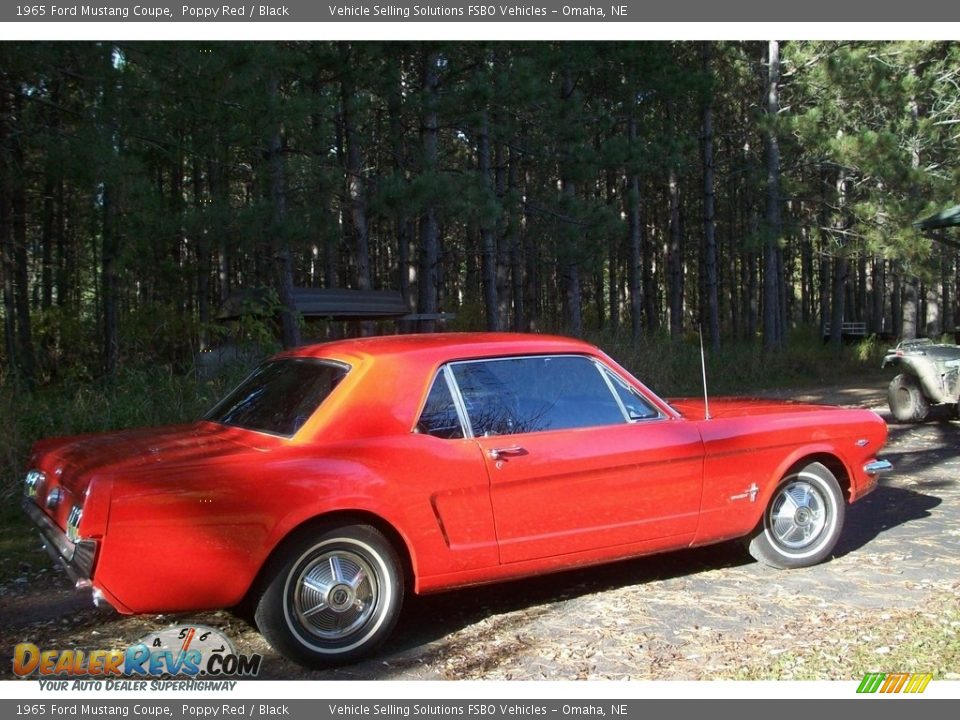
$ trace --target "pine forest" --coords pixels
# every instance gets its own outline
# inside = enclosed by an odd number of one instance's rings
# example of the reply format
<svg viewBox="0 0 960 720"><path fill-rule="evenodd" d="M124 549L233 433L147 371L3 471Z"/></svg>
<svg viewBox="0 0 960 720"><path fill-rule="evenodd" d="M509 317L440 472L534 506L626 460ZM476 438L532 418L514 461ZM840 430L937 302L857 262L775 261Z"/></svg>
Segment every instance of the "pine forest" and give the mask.
<svg viewBox="0 0 960 720"><path fill-rule="evenodd" d="M277 312L244 328L245 339L278 346L373 332L480 330L550 332L630 343L682 341L701 330L708 352L747 343L772 357L795 335L840 347L843 323L863 323L867 333L886 338L940 337L958 326L958 250L952 230L922 231L913 223L960 201L960 45L943 42L450 42L246 42L208 43L8 42L0 44L0 233L3 337L0 378L35 387L69 378L109 378L127 367L189 368L199 352L235 340L238 330L217 322L218 309L234 290L262 288ZM396 291L418 319L378 323L304 322L292 301L294 287Z"/></svg>

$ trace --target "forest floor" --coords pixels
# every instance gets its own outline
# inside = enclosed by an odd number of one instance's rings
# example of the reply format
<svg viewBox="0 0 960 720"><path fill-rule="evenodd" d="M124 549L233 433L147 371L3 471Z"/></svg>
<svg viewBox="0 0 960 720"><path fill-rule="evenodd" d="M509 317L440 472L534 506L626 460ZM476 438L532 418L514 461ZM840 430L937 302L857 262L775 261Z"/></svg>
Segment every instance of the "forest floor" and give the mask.
<svg viewBox="0 0 960 720"><path fill-rule="evenodd" d="M957 679L960 655L960 423L943 417L918 425L890 424L890 439L883 455L895 465L875 492L848 509L846 527L833 559L813 568L779 572L753 562L740 543L729 543L511 583L413 599L406 606L394 635L377 658L350 667L320 672L306 671L275 654L249 624L226 611L177 616L122 617L107 607L93 608L88 593L75 593L39 550L29 556L1 556L0 574L0 677L10 678L12 649L19 642L32 642L43 648L123 649L147 633L180 621L217 627L233 641L238 652L263 654L262 679L835 679L858 680L868 671L933 672L937 678ZM766 395L876 409L890 422L885 399L886 380L871 379L856 387L784 390Z"/></svg>

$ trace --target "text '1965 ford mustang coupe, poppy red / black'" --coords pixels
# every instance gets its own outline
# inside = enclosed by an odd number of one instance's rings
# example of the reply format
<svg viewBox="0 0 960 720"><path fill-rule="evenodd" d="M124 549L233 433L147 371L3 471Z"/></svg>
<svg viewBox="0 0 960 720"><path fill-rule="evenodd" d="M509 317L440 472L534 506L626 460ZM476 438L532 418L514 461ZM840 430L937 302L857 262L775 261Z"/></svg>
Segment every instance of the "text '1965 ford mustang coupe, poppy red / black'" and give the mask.
<svg viewBox="0 0 960 720"><path fill-rule="evenodd" d="M43 440L35 445L25 483L24 507L72 578L123 613L185 612L250 604L260 631L279 652L307 666L347 663L368 654L390 633L405 596L498 581L744 537L756 559L783 569L810 565L828 558L841 532L846 506L870 492L889 463L876 457L886 438L886 425L873 411L754 400L712 400L706 414L704 400L663 401L598 349L579 340L535 335L445 334L366 338L287 350L264 363L201 420L188 425Z"/></svg>

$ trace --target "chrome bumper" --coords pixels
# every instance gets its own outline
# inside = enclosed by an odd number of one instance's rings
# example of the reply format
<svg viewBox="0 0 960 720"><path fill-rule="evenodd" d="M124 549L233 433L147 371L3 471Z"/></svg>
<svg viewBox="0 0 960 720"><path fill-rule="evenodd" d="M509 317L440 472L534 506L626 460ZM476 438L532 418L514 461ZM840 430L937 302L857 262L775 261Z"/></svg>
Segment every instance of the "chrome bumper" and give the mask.
<svg viewBox="0 0 960 720"><path fill-rule="evenodd" d="M25 498L22 505L25 512L38 529L45 549L54 561L60 564L77 587L89 587L97 547L96 540L81 540L75 543L69 540L64 532L30 499Z"/></svg>
<svg viewBox="0 0 960 720"><path fill-rule="evenodd" d="M886 460L874 460L864 465L863 469L866 474L870 476L874 476L883 472L886 472L892 469L892 464Z"/></svg>

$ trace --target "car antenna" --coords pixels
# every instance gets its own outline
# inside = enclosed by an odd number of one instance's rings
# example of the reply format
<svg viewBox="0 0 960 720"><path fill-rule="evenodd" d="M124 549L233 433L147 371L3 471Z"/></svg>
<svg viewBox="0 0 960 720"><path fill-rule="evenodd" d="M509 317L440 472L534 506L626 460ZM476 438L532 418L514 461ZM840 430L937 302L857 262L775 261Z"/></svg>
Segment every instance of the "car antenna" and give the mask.
<svg viewBox="0 0 960 720"><path fill-rule="evenodd" d="M704 406L705 420L711 420L707 387L707 380L705 358L702 330L702 324L698 323L698 331L700 350L704 400Z"/></svg>

